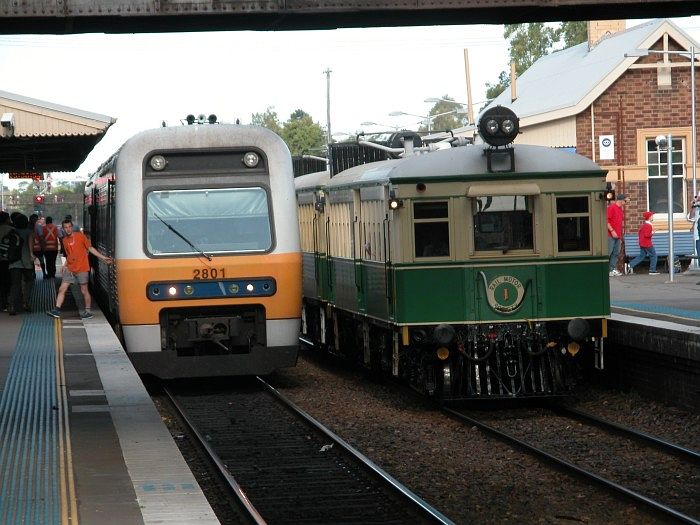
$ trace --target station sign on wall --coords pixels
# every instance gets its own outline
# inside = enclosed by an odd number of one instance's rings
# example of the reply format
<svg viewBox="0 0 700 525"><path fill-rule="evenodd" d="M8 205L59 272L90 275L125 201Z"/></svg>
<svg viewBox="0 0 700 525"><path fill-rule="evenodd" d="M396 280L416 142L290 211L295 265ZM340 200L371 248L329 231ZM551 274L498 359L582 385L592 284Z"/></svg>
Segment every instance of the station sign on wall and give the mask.
<svg viewBox="0 0 700 525"><path fill-rule="evenodd" d="M599 160L614 160L615 156L615 152L614 135L599 135Z"/></svg>

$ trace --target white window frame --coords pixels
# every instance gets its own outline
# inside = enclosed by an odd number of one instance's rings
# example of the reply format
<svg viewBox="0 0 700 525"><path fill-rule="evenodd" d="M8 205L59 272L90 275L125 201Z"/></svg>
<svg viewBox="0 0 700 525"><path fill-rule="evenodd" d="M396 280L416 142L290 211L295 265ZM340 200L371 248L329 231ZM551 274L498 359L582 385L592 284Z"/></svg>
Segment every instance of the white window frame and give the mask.
<svg viewBox="0 0 700 525"><path fill-rule="evenodd" d="M645 136L645 150L647 178L646 184L647 198L647 209L651 209L650 192L650 181L656 181L663 180L666 184L668 179L667 170L667 152L658 150L655 143L655 137ZM672 145L676 145L679 140L681 157L680 161L674 161L674 153L677 153L677 149L672 150L672 172L674 167L681 166L681 174L673 174L672 179L681 181L680 195L678 195L683 206L682 210L673 213L674 218L686 217L686 165L685 163L687 151L686 147L687 143L685 136L672 136ZM662 210L652 210L660 217L664 217L668 220L668 209L667 206ZM656 167L659 175L651 175L650 170L651 167Z"/></svg>

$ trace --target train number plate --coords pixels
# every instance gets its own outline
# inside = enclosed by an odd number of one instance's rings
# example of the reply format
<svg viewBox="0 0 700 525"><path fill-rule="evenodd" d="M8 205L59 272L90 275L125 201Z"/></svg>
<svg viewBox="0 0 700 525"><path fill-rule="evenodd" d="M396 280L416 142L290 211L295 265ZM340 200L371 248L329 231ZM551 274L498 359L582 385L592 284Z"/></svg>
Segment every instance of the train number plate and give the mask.
<svg viewBox="0 0 700 525"><path fill-rule="evenodd" d="M198 280L221 279L226 277L224 268L204 268L202 269L193 269L193 279Z"/></svg>

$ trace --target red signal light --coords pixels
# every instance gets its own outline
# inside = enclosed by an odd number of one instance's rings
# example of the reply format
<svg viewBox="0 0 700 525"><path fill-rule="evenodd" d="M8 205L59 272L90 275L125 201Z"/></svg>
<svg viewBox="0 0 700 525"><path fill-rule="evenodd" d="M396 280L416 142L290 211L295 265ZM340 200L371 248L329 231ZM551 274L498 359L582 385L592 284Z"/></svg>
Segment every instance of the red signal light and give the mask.
<svg viewBox="0 0 700 525"><path fill-rule="evenodd" d="M38 195L34 196L34 203L39 205L44 204L45 200L45 197L42 195Z"/></svg>

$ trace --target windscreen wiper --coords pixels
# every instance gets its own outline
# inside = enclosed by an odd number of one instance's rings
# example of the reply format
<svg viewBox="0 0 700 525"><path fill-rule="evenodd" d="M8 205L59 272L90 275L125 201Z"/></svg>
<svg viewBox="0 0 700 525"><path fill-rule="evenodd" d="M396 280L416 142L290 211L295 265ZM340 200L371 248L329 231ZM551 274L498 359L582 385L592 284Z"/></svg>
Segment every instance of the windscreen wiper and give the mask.
<svg viewBox="0 0 700 525"><path fill-rule="evenodd" d="M210 261L212 260L212 256L206 253L197 247L181 233L168 223L155 213L154 212L154 216L163 223L166 227L183 240L198 253L205 257Z"/></svg>

